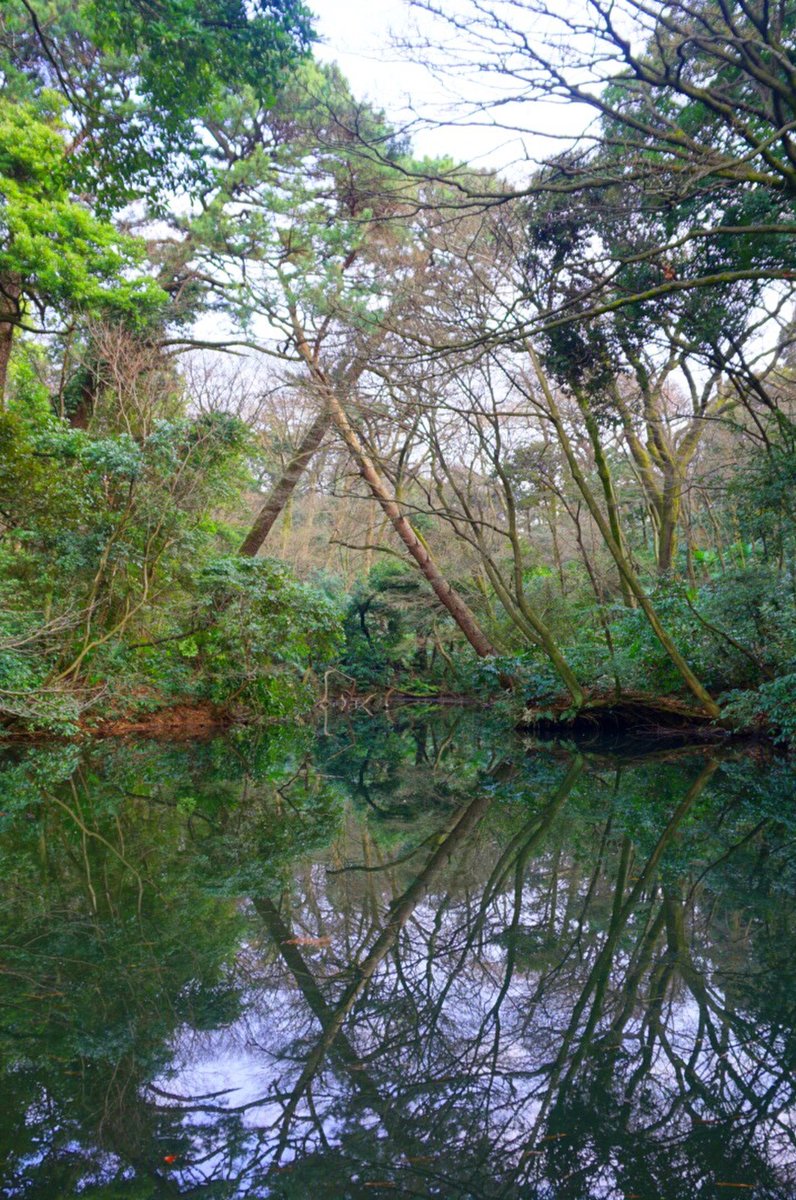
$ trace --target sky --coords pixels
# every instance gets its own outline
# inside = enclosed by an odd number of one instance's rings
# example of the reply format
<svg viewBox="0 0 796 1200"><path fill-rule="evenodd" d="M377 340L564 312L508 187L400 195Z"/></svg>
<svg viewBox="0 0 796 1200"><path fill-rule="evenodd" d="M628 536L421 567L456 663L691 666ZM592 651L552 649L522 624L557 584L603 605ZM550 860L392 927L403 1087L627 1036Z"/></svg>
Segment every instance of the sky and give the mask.
<svg viewBox="0 0 796 1200"><path fill-rule="evenodd" d="M411 118L412 106L442 108L445 102L444 93L423 66L411 62L391 44L393 39L408 34L413 21L408 4L403 0L312 0L310 6L316 17L315 27L320 39L313 52L321 61L337 61L357 96L371 101L384 109L390 118L399 123ZM444 153L449 138L438 130L415 135L416 146L421 152Z"/></svg>
<svg viewBox="0 0 796 1200"><path fill-rule="evenodd" d="M491 167L516 179L531 171L526 158L550 153L550 144L531 134L507 133L505 129L439 125L457 98L475 96L483 86L474 76L445 84L394 44L397 39L411 37L419 19L406 0L310 0L320 41L315 48L315 56L322 61L337 61L359 98L372 100L397 125L420 115L435 122L436 128L427 123L415 125L412 140L416 154L449 155L478 167ZM521 127L562 131L562 120L569 123L573 134L583 126L583 118L570 108L566 115L558 105L526 104L500 110L502 119Z"/></svg>

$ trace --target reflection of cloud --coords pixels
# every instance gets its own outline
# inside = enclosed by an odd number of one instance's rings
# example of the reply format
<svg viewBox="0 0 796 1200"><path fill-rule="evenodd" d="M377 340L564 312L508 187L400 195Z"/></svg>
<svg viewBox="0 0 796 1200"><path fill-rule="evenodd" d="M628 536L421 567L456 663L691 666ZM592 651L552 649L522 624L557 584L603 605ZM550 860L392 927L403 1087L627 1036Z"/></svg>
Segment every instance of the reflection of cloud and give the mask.
<svg viewBox="0 0 796 1200"><path fill-rule="evenodd" d="M486 898L478 884L448 892L439 886L415 907L392 952L382 960L344 1028L345 1051L335 1042L318 1067L311 1084L311 1103L302 1095L280 1150L282 1160L343 1146L352 1126L392 1138L391 1114L433 1146L438 1127L447 1147L475 1118L504 1169L539 1175L556 1135L546 1135L544 1122L566 1075L588 1094L601 1059L591 1053L621 1014L658 896L627 920L624 942L608 962L602 1005L585 1044L581 1041L595 1002L589 983L606 945L611 878L596 887L580 875L577 862L559 859L560 883L554 899L540 872L520 894L506 888ZM710 1004L675 970L660 1001L655 1037L649 1022L649 977L645 979L616 1033L610 1094L604 1093L605 1113L595 1115L594 1136L615 1107L630 1103L627 1132L665 1144L673 1156L694 1130L732 1111L736 1127L747 1125L760 1155L773 1155L781 1172L795 1168L792 1108L770 1117L756 1104L783 1092L777 1042L744 1041L724 1016L717 1026L722 1046L704 1030L726 1004L719 990L710 991ZM172 1070L155 1086L184 1097L215 1097L184 1116L205 1157L216 1126L218 1143L206 1159L209 1179L229 1153L221 1111L239 1114L241 1136L236 1149L235 1172L257 1162L260 1173L279 1142L284 1107L321 1037L322 1025L284 959L274 956L274 945L249 940L245 952L246 1014L225 1030L199 1033L183 1028L174 1041ZM358 906L341 907L339 888L318 864L303 876L302 896L293 898L291 917L305 965L332 1013L375 931ZM610 1195L617 1185L617 1165L601 1164L585 1128L575 1151L593 1165L589 1196ZM631 1082L643 1045L651 1047L645 1070L642 1105ZM683 1104L683 1071L685 1063L704 1093ZM695 942L707 944L709 915L694 905ZM376 878L378 911L387 913L394 894L385 880ZM666 941L661 936L649 964L665 961Z"/></svg>

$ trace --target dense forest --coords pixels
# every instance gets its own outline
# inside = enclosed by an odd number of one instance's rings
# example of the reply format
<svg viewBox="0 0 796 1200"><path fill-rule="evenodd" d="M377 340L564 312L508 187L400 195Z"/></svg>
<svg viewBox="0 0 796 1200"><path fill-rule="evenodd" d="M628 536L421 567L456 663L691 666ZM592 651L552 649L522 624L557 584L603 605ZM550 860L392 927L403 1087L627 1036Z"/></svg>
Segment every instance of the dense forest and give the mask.
<svg viewBox="0 0 796 1200"><path fill-rule="evenodd" d="M475 102L459 119L500 125L507 100L530 132L557 110L578 114L580 133L556 138L555 151L506 174L415 153L409 131L313 55L313 16L295 0L5 0L0 15L0 714L5 732L70 734L153 720L257 721L295 715L336 697L447 696L506 706L515 721L671 722L725 730L761 730L782 744L796 743L796 7L781 0L585 0L560 12L551 1L417 5L426 41L404 50L458 81L470 71L494 85L494 107Z"/></svg>

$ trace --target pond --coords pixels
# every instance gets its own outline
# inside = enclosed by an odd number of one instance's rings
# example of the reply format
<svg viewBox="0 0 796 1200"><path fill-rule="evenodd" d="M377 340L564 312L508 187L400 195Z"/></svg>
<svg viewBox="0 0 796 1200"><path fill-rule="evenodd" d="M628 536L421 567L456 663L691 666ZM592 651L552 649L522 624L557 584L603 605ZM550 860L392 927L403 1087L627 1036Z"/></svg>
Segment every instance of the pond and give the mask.
<svg viewBox="0 0 796 1200"><path fill-rule="evenodd" d="M613 744L532 743L476 712L416 710L328 726L239 733L206 743L107 742L8 749L0 761L0 1053L0 1195L7 1197L230 1198L444 1197L459 1200L673 1200L741 1196L756 1200L794 1200L796 1187L796 769L792 762L741 751Z"/></svg>

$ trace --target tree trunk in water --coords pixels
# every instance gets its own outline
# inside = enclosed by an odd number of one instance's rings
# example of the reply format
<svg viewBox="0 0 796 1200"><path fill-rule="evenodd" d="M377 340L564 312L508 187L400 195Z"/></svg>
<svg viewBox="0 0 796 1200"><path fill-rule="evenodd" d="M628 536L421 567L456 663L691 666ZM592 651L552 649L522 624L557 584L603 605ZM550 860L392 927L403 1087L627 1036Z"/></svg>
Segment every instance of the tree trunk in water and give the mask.
<svg viewBox="0 0 796 1200"><path fill-rule="evenodd" d="M239 549L240 554L246 556L256 556L292 494L298 482L320 445L332 422L328 408L324 407L312 423L305 435L296 454L285 469L281 477L273 487Z"/></svg>

